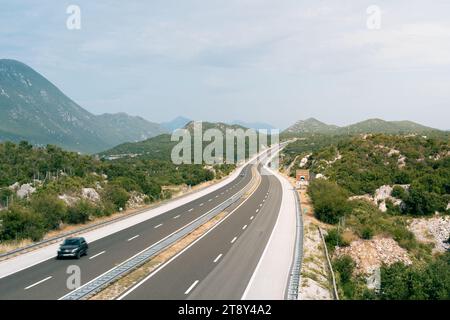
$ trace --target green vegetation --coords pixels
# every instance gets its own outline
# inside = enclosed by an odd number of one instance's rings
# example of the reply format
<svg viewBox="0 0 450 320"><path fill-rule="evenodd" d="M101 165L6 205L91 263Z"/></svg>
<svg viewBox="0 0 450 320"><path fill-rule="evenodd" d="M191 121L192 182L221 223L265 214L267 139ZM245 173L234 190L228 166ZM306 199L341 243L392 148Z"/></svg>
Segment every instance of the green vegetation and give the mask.
<svg viewBox="0 0 450 320"><path fill-rule="evenodd" d="M388 300L450 300L450 251L439 256L428 264L422 265L406 266L400 263L396 263L390 266L383 266L381 269L381 287L377 298Z"/></svg>
<svg viewBox="0 0 450 320"><path fill-rule="evenodd" d="M315 180L310 184L309 191L314 207L315 216L320 220L327 223L334 224L338 222L341 217L343 217L349 213L351 209L347 192L335 183L324 180Z"/></svg>
<svg viewBox="0 0 450 320"><path fill-rule="evenodd" d="M315 216L321 221L339 226L329 230L325 240L330 252L334 251L336 247L346 246L351 239L358 238L367 240L377 237L391 237L403 248L407 250L413 264L408 266L398 263L381 268L381 291L368 290L364 275L356 275L354 271L355 264L349 256L341 256L333 258L333 265L336 272L339 291L343 299L450 299L449 260L449 252L436 256L432 254L432 245L419 242L408 228L408 220L414 217L434 215L436 211L448 215L447 205L450 200L450 150L448 133L432 133L426 137L377 134L365 136L327 136L313 135L290 144L284 151L282 163L287 168L296 158L289 175L294 176L302 157L310 155L304 169L309 169L314 174L322 174L327 179L316 179L311 182L308 191L314 206ZM371 199L375 194L375 190L384 185L394 186L390 198L385 201L387 210L383 213ZM351 200L350 196L365 196Z"/></svg>
<svg viewBox="0 0 450 320"><path fill-rule="evenodd" d="M194 185L227 175L234 169L235 165L219 165L208 168L202 165L175 165L168 160L137 158L126 158L112 161L102 160L93 157L65 151L55 146L48 146L44 148L37 148L24 141L18 144L7 142L0 144L0 205L4 210L0 210L0 241L17 240L28 238L39 241L48 231L58 229L63 224L74 224L85 223L98 217L106 216L126 208L128 200L136 193L143 195L146 203L171 198L171 193L163 190L163 186L184 185ZM36 192L20 199L10 187L17 182L20 185L28 183L36 187ZM84 199L81 195L82 188L92 188L98 195L98 199ZM60 199L63 194L72 199L68 202Z"/></svg>

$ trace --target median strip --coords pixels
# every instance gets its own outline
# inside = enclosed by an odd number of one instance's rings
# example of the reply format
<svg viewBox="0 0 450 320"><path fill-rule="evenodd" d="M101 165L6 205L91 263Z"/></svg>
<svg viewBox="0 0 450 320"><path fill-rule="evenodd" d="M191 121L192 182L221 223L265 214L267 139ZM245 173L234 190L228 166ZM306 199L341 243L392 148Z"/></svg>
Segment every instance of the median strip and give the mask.
<svg viewBox="0 0 450 320"><path fill-rule="evenodd" d="M256 190L260 182L260 177L258 173L242 190L217 206L166 237L155 243L119 265L113 268L79 288L60 298L63 300L73 300L86 299L96 294L92 299L109 299L117 297L123 290L124 288L134 284L136 280L130 280L123 276L136 272L141 274L136 277L142 276L142 270L144 265L151 269L157 268L159 264L155 259L161 254L166 259L173 255L170 248L172 248L176 251L181 250L205 232L214 225L228 213L223 210L243 198L247 198L250 190ZM114 282L120 282L123 278L125 285L109 286ZM190 238L191 233L196 235L186 242L184 238Z"/></svg>

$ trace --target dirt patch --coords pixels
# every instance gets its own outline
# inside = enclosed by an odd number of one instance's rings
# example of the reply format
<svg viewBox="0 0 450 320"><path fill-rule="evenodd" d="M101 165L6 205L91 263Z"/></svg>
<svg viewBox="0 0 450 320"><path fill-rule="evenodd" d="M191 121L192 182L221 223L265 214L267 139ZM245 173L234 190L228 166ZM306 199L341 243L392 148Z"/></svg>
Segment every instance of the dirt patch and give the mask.
<svg viewBox="0 0 450 320"><path fill-rule="evenodd" d="M391 238L386 238L378 237L371 240L360 240L352 241L348 247L337 247L333 256L338 257L346 255L350 256L356 264L355 273L358 274L370 275L383 264L390 265L396 262L401 262L406 265L411 265L412 263L407 251L399 246L397 242Z"/></svg>

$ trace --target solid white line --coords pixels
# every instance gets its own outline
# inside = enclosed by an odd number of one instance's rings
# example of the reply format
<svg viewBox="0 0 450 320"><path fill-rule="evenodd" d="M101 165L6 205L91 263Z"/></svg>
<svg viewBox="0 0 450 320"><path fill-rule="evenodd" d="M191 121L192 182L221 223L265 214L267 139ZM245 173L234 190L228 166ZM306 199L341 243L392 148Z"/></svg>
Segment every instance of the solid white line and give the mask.
<svg viewBox="0 0 450 320"><path fill-rule="evenodd" d="M162 223L160 224L159 224L153 228L155 228L155 229L160 227L164 224Z"/></svg>
<svg viewBox="0 0 450 320"><path fill-rule="evenodd" d="M254 218L254 216L252 216L251 215L250 220L253 220Z"/></svg>
<svg viewBox="0 0 450 320"><path fill-rule="evenodd" d="M188 295L191 291L199 282L199 280L196 280L188 289L185 293L185 295Z"/></svg>
<svg viewBox="0 0 450 320"><path fill-rule="evenodd" d="M219 254L215 259L213 262L216 263L222 256L222 254Z"/></svg>
<svg viewBox="0 0 450 320"><path fill-rule="evenodd" d="M237 237L234 237L231 241L231 243L234 243L237 239Z"/></svg>
<svg viewBox="0 0 450 320"><path fill-rule="evenodd" d="M118 300L122 300L132 292L138 288L152 277L177 258L209 234L230 217L242 206L248 201L258 188L257 188L252 191L252 193L246 198L235 208L226 216L193 242L186 247L174 256L164 263L134 286L123 294L116 299ZM174 234L184 228L180 228L179 230L174 232ZM203 216L207 215L209 213L205 213ZM143 252L149 248L142 250ZM163 239L158 242L160 242L165 239ZM234 242L237 238L232 241ZM257 185L259 186L261 182ZM135 255L136 257L139 253Z"/></svg>
<svg viewBox="0 0 450 320"><path fill-rule="evenodd" d="M107 251L103 251L91 257L89 257L89 260L91 260L101 255L102 254L103 254Z"/></svg>
<svg viewBox="0 0 450 320"><path fill-rule="evenodd" d="M31 285L26 287L26 288L23 289L26 290L27 290L44 282L52 278L52 276L50 276L37 282Z"/></svg>
<svg viewBox="0 0 450 320"><path fill-rule="evenodd" d="M173 218L174 219L176 219L180 217L180 215L178 215Z"/></svg>
<svg viewBox="0 0 450 320"><path fill-rule="evenodd" d="M133 240L140 236L141 235L137 235L133 237L128 239L127 242L128 240L128 242Z"/></svg>
<svg viewBox="0 0 450 320"><path fill-rule="evenodd" d="M245 230L247 227L247 225L244 225L242 229Z"/></svg>

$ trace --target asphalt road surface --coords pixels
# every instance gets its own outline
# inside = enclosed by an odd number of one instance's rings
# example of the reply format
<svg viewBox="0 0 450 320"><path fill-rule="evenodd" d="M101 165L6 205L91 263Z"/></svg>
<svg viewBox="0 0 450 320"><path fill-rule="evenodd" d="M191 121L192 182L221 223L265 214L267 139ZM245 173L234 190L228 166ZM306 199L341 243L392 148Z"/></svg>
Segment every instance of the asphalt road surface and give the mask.
<svg viewBox="0 0 450 320"><path fill-rule="evenodd" d="M218 205L238 192L250 182L252 177L250 164L243 169L244 176L239 175L236 179L223 187L200 198L155 217L96 241L89 244L89 254L79 260L62 260L50 259L26 269L0 279L0 300L15 299L47 299L52 300L60 298L70 292L66 283L70 275L66 269L73 264L79 266L81 271L81 285L95 278L187 224ZM262 191L255 196L255 200L250 202L255 204L262 199ZM175 289L172 297L169 291L161 291L167 292L168 298L180 297ZM245 216L248 221L248 214L236 214L232 216L242 216L241 225ZM213 249L225 252L225 248L218 248L214 242ZM262 185L267 191L269 185L267 181ZM229 229L238 236L242 233ZM256 217L255 209L251 208ZM251 226L251 220L247 224ZM178 285L183 286L184 282ZM167 284L162 287L167 288Z"/></svg>
<svg viewBox="0 0 450 320"><path fill-rule="evenodd" d="M277 219L281 203L282 189L280 182L272 175L262 175L261 183L254 193L219 224L213 229L185 250L155 271L123 295L120 299L241 299L263 252L266 246Z"/></svg>

